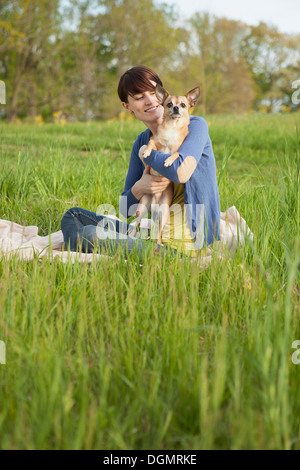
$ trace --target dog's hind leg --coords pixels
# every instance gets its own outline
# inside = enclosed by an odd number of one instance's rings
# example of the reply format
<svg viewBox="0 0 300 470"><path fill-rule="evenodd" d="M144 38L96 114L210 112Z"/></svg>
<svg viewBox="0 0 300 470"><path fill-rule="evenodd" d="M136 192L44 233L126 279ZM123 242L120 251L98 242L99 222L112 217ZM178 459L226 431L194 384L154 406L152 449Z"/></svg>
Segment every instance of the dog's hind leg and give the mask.
<svg viewBox="0 0 300 470"><path fill-rule="evenodd" d="M162 244L162 235L163 229L169 217L170 213L170 207L172 203L173 195L173 185L171 184L163 193L161 199L160 197L159 206L159 231L157 241L158 244Z"/></svg>
<svg viewBox="0 0 300 470"><path fill-rule="evenodd" d="M157 241L158 244L162 245L162 232L165 225L169 217L169 208L170 208L168 204L163 204L160 206L159 223L159 231Z"/></svg>
<svg viewBox="0 0 300 470"><path fill-rule="evenodd" d="M129 234L130 237L135 237L138 229L140 225L142 218L149 212L151 205L152 195L150 194L145 194L141 199L138 205L138 207L136 213L135 225L133 229Z"/></svg>

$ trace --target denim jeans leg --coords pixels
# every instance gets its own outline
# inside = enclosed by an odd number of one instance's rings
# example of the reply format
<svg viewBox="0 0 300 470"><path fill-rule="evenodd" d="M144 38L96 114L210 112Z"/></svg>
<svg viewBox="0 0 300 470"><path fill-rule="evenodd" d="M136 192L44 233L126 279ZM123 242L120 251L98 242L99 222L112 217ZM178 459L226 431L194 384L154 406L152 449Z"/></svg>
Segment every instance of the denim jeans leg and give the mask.
<svg viewBox="0 0 300 470"><path fill-rule="evenodd" d="M87 253L92 253L97 246L101 251L111 255L115 253L119 246L123 249L126 257L135 250L140 257L147 247L147 243L143 240L136 238L129 237L128 232L131 228L128 224L118 220L112 219L78 207L75 207L68 210L64 215L61 222L61 228L63 233L65 245L73 251L81 250Z"/></svg>

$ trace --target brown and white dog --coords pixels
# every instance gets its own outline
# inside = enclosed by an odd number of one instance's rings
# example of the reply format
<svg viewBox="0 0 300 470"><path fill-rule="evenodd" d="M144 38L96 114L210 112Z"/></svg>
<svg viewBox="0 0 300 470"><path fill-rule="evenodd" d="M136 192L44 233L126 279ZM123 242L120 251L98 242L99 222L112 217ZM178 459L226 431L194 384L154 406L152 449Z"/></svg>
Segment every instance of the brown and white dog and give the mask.
<svg viewBox="0 0 300 470"><path fill-rule="evenodd" d="M189 109L194 106L200 95L200 88L196 87L183 96L172 96L161 86L157 85L155 89L156 96L160 104L164 107L163 122L158 128L158 132L151 137L147 146L140 157L144 163L153 149L158 150L162 152L172 154L164 162L165 167L170 167L179 156L178 150L188 134L188 128L190 120ZM163 228L169 216L169 209L171 205L173 197L173 184L170 184L163 192L155 194L145 194L140 200L136 213L135 226L129 236L134 236L144 215L150 211L151 207L155 209L154 214L154 221L159 214L161 218L158 235L157 243L162 245L162 234ZM160 177L159 173L151 168L149 173Z"/></svg>

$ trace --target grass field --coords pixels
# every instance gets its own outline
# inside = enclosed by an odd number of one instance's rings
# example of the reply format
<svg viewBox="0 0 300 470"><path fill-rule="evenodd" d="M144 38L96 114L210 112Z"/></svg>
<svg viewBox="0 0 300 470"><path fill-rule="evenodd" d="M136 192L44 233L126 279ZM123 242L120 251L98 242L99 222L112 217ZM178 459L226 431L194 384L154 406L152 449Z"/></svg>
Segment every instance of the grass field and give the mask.
<svg viewBox="0 0 300 470"><path fill-rule="evenodd" d="M255 235L254 244L248 244L229 261L214 260L209 269L201 271L192 263L154 257L142 266L133 261L125 263L120 254L92 265L62 263L45 259L22 262L0 260L0 339L6 343L6 364L0 365L0 449L300 449L300 365L293 363L293 342L300 339L300 282L299 273L300 251L300 166L299 141L300 113L287 115L207 116L217 164L221 209L235 205ZM105 122L101 123L33 126L29 124L0 125L0 218L39 226L41 235L60 229L60 218L69 207L78 206L95 211L100 204L109 203L116 207L125 179L132 143L144 126L136 122Z"/></svg>

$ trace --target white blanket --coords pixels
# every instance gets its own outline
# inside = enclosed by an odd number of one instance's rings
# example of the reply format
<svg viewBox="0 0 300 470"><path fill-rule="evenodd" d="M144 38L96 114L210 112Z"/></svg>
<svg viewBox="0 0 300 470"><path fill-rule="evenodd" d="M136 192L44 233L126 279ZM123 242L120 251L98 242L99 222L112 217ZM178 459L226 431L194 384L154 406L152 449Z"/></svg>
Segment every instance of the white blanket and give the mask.
<svg viewBox="0 0 300 470"><path fill-rule="evenodd" d="M38 226L23 226L10 221L0 219L0 257L8 258L14 256L21 260L31 260L35 258L49 257L52 259L57 258L64 262L69 261L73 263L76 261L90 263L95 260L99 260L107 256L99 254L62 251L63 247L63 235L61 230L46 236L38 236ZM244 245L246 236L253 240L253 235L245 221L240 215L236 208L232 206L223 213L221 213L220 226L220 241L214 243L212 247L208 247L206 255L200 259L193 259L199 262L201 267L205 268L211 263L212 255L212 249L219 251L219 256L221 259L226 247L226 252L232 254L238 246Z"/></svg>

